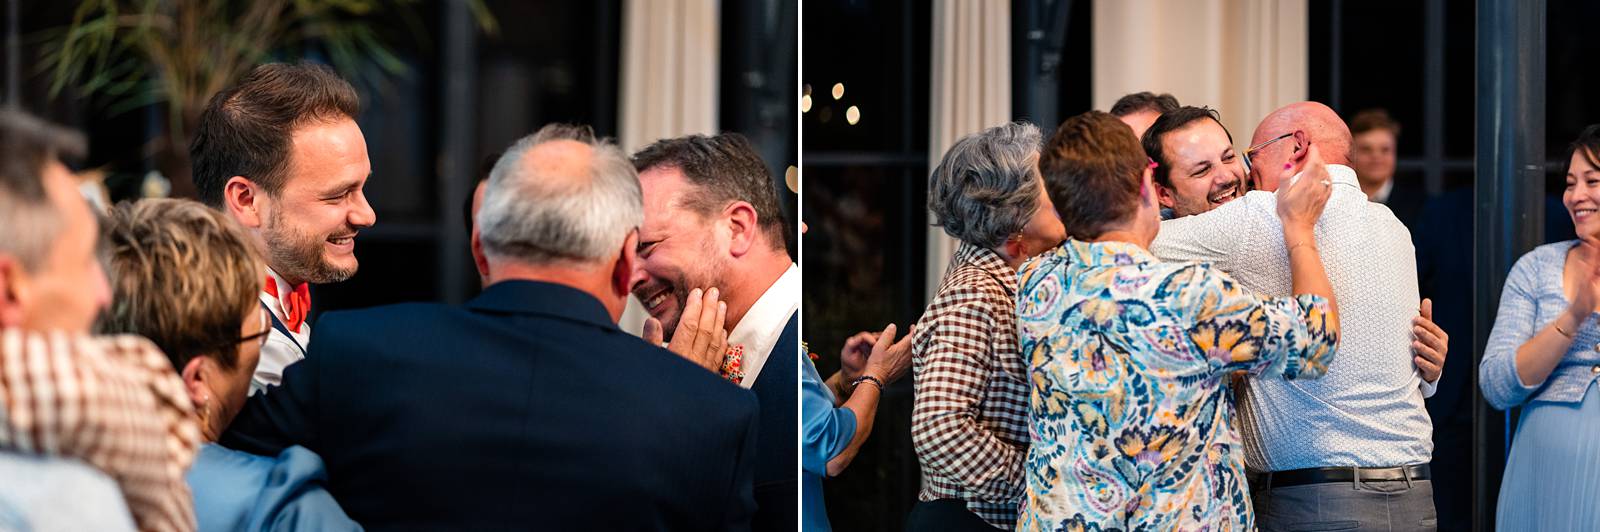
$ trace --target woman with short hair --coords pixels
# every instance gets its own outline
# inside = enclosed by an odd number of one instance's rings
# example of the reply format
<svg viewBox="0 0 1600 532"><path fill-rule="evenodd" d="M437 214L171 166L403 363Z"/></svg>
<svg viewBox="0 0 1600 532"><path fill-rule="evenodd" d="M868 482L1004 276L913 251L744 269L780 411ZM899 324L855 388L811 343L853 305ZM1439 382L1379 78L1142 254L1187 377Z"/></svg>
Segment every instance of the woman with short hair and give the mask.
<svg viewBox="0 0 1600 532"><path fill-rule="evenodd" d="M116 207L105 224L113 302L98 328L102 334L130 333L146 337L159 346L182 379L206 442L215 442L243 406L264 342L272 327L258 297L263 266L258 253L238 223L226 215L189 200L151 199ZM325 490L326 476L320 457L302 447L292 447L275 457L255 456L209 443L202 445L186 478L194 495L199 530L360 530Z"/></svg>

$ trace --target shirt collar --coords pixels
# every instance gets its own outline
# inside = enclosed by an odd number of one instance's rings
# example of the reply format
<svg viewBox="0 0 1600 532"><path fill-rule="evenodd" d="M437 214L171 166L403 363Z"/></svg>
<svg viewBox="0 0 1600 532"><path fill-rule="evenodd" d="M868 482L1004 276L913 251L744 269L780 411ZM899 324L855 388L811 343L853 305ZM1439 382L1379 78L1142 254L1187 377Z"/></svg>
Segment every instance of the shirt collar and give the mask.
<svg viewBox="0 0 1600 532"><path fill-rule="evenodd" d="M1067 247L1072 264L1078 264L1085 268L1115 266L1128 266L1157 261L1159 260L1147 250L1135 244L1117 241L1091 242L1069 239Z"/></svg>
<svg viewBox="0 0 1600 532"><path fill-rule="evenodd" d="M1343 165L1329 164L1326 167L1333 183L1353 186L1359 191L1360 185L1355 172L1351 167Z"/></svg>
<svg viewBox="0 0 1600 532"><path fill-rule="evenodd" d="M743 345L746 353L759 353L762 357L771 350L790 318L799 309L801 275L797 266L791 263L787 270L780 276L746 312L737 325L729 334L728 341L730 345Z"/></svg>
<svg viewBox="0 0 1600 532"><path fill-rule="evenodd" d="M961 241L956 251L949 271L954 271L960 266L969 265L986 273L998 280L1010 296L1017 293L1017 271L1011 267L992 249L984 248Z"/></svg>
<svg viewBox="0 0 1600 532"><path fill-rule="evenodd" d="M295 286L287 283L283 277L275 272L271 267L267 267L266 270L269 277L273 282L273 286L276 288L275 292L268 290L269 286L263 281L263 292L269 294L273 300L281 302L289 293L293 292Z"/></svg>

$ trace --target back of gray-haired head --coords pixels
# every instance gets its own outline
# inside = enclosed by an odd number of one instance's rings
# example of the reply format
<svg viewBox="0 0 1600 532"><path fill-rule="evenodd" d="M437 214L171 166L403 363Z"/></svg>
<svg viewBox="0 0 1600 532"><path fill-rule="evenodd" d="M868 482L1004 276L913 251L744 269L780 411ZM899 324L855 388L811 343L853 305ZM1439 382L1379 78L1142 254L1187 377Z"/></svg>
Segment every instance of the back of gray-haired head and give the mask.
<svg viewBox="0 0 1600 532"><path fill-rule="evenodd" d="M990 128L958 140L946 153L929 178L928 207L947 234L961 241L984 248L996 248L1024 227L1037 210L1041 191L1037 179L1036 166L1043 139L1039 129L1030 123L1017 122Z"/></svg>
<svg viewBox="0 0 1600 532"><path fill-rule="evenodd" d="M25 270L36 271L48 256L51 243L60 231L59 216L45 192L43 174L46 165L63 157L74 158L83 156L86 142L81 134L57 127L17 110L0 107L0 253L16 257Z"/></svg>
<svg viewBox="0 0 1600 532"><path fill-rule="evenodd" d="M605 259L620 250L629 232L643 224L642 195L636 172L628 158L613 142L596 138L587 126L552 124L518 141L502 155L491 171L478 220L481 241L486 255L534 264L544 264L559 261L590 262ZM530 156L542 156L534 148L561 141L579 142L590 149L586 163L572 172L551 170L547 165L531 164Z"/></svg>

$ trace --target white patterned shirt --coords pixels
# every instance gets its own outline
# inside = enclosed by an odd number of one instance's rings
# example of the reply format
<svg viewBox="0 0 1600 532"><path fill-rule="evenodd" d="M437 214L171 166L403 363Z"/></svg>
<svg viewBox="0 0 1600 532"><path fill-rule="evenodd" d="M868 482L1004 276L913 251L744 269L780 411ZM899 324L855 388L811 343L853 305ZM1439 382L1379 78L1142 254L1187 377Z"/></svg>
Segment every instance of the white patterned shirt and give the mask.
<svg viewBox="0 0 1600 532"><path fill-rule="evenodd" d="M1384 205L1368 201L1350 167L1327 165L1333 184L1333 193L1315 229L1317 245L1338 303L1342 335L1337 357L1326 376L1319 380L1248 379L1239 404L1239 426L1246 442L1246 463L1252 470L1275 471L1334 466L1383 467L1429 463L1433 447L1431 422L1423 402L1427 388L1413 362L1412 318L1418 315L1420 300L1414 250L1408 229ZM1291 272L1273 192L1255 191L1209 212L1163 222L1151 249L1163 261L1208 261L1263 297L1285 297L1292 294Z"/></svg>

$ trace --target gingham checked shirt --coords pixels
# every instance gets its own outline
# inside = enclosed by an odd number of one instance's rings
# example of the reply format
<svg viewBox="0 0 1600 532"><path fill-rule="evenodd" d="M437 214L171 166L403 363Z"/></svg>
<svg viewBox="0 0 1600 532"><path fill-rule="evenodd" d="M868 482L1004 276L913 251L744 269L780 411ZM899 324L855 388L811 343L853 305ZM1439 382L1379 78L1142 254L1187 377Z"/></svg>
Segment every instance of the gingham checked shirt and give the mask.
<svg viewBox="0 0 1600 532"><path fill-rule="evenodd" d="M0 447L24 453L79 459L115 479L139 528L148 531L194 531L196 526L192 497L184 479L202 436L181 381L162 352L146 339L133 336L97 337L0 329Z"/></svg>
<svg viewBox="0 0 1600 532"><path fill-rule="evenodd" d="M912 437L923 475L920 501L952 498L966 500L968 509L998 528L1013 529L1023 489L1023 462L1028 448L1027 415L1028 403L1027 366L1019 355L1016 318L1017 273L992 251L963 243L954 254L938 292L918 323L913 340L914 401Z"/></svg>

